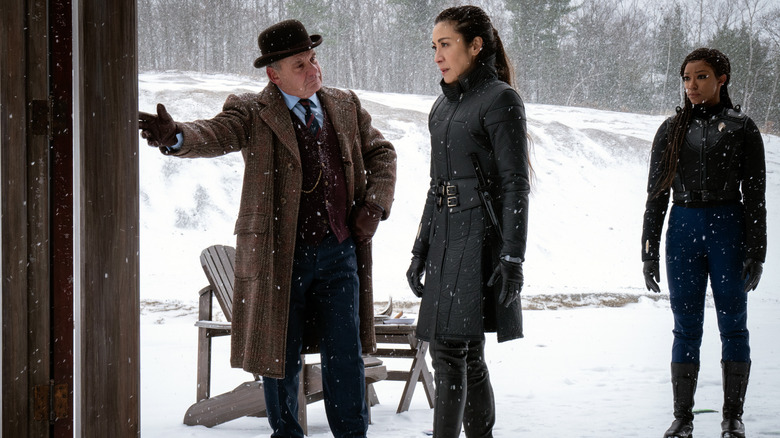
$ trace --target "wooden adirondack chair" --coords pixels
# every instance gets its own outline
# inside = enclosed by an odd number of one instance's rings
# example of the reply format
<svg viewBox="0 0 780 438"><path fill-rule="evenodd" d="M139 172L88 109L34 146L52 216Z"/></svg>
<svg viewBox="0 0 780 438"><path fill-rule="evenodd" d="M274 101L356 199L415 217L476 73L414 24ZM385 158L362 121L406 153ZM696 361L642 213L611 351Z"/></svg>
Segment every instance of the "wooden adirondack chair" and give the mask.
<svg viewBox="0 0 780 438"><path fill-rule="evenodd" d="M235 249L229 246L215 245L203 250L200 257L202 267L210 284L199 291L199 321L195 324L198 329L198 348L196 401L187 411L184 417L184 423L188 425L202 425L210 427L244 416L265 416L265 401L262 389L262 380L259 375L254 375L254 380L243 383L231 391L210 398L211 370L211 338L231 335L232 305L233 301ZM304 355L302 358L303 369L299 393L299 421L303 428L304 433L308 434L306 408L309 404L323 399L322 380L320 364L306 364ZM364 357L366 380L367 385L387 378L388 372L381 360L370 357ZM215 297L225 317L228 322L213 321L213 301ZM370 406L378 402L374 396L367 399L370 414ZM367 395L375 392L367 391Z"/></svg>

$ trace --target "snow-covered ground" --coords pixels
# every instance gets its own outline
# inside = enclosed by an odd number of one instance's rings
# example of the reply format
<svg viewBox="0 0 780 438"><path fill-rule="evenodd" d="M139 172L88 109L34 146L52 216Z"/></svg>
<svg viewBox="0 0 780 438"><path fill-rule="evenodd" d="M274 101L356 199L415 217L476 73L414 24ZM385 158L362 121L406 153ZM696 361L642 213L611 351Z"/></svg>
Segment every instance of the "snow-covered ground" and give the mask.
<svg viewBox="0 0 780 438"><path fill-rule="evenodd" d="M669 369L672 318L667 295L646 293L641 273L640 238L650 140L664 117L540 105L527 105L528 128L533 140L534 191L531 200L524 300L525 338L501 345L488 335L487 355L496 396L497 414L496 437L658 437L672 420ZM239 153L211 160L184 160L166 157L142 142L141 161L142 435L146 437L265 437L271 434L265 418L243 418L210 429L182 425L183 414L195 400L197 292L206 282L197 257L202 249L214 243L236 244L232 234L244 167ZM380 303L390 299L413 314L417 301L409 291L404 277L428 182L428 153L427 114L434 96L357 92L379 128L395 145L398 156L398 184L391 218L381 224L375 240L375 299ZM780 138L767 136L769 252L761 285L751 296L749 306L753 368L744 417L750 437L780 436L780 348L775 337L780 331L780 272L775 268L780 252ZM155 102L163 102L177 121L213 117L229 93L261 91L266 79L170 72L140 75L140 109L153 113ZM376 385L381 403L373 408L369 436L379 438L422 437L431 426L432 413L419 386L409 412L395 414L403 383L382 381ZM722 403L718 335L712 305L708 305L696 408L719 411ZM228 368L228 339L215 339L212 394L220 394L251 378L251 374ZM321 401L308 407L311 437L330 437ZM697 436L719 436L719 413L700 413L695 420ZM389 368L408 366L408 362L385 361Z"/></svg>

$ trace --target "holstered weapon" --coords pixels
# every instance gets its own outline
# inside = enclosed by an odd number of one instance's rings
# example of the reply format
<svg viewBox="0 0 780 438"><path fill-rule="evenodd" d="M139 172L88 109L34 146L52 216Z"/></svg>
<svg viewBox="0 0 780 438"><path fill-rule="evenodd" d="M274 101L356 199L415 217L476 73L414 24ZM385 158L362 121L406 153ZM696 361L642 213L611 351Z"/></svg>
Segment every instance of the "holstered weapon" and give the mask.
<svg viewBox="0 0 780 438"><path fill-rule="evenodd" d="M484 174L480 165L477 153L472 153L470 156L475 170L475 174L478 182L476 189L485 210L489 219L489 227L492 228L498 241L499 245L503 245L503 231L493 204L493 199L489 189L489 183ZM500 277L500 270L495 270L488 281L488 284L494 284Z"/></svg>
<svg viewBox="0 0 780 438"><path fill-rule="evenodd" d="M478 182L476 189L487 214L489 219L489 225L494 231L499 241L499 244L503 244L503 234L493 203L493 199L489 189L489 184L481 168L478 157L476 153L472 153L470 156L475 170L475 174Z"/></svg>

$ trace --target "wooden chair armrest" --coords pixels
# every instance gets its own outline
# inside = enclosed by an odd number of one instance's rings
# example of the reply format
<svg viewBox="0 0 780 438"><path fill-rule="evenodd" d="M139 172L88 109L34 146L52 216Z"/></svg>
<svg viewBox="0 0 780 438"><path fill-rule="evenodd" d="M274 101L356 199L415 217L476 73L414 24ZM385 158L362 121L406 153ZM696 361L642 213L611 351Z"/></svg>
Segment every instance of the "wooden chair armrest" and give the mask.
<svg viewBox="0 0 780 438"><path fill-rule="evenodd" d="M213 321L203 320L195 322L195 326L201 328L213 329L222 330L231 330L232 324L228 322Z"/></svg>
<svg viewBox="0 0 780 438"><path fill-rule="evenodd" d="M212 289L211 285L208 285L199 290L198 294L200 295L198 296L203 296L203 295L212 291Z"/></svg>

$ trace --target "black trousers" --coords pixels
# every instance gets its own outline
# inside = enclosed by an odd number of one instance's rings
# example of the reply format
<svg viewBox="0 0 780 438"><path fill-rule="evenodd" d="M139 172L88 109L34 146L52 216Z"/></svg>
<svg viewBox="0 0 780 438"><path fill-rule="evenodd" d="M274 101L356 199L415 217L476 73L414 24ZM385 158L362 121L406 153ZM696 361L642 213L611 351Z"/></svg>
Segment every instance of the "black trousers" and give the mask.
<svg viewBox="0 0 780 438"><path fill-rule="evenodd" d="M355 248L352 237L341 243L331 234L315 247L304 244L296 245L291 291L290 313L287 334L287 347L284 379L264 378L263 384L269 423L273 429L272 438L304 438L303 430L298 421L298 392L301 368L300 356L302 348L305 319L310 316L316 319L320 350L325 408L331 431L335 438L362 438L366 436L368 425L368 413L365 401L365 380L359 329L359 289Z"/></svg>
<svg viewBox="0 0 780 438"><path fill-rule="evenodd" d="M434 438L458 438L462 426L468 438L492 438L492 430L495 423L495 405L493 392L486 363L484 359L484 341L447 341L435 340L430 343L430 350L435 376L435 385L436 400L434 410Z"/></svg>

